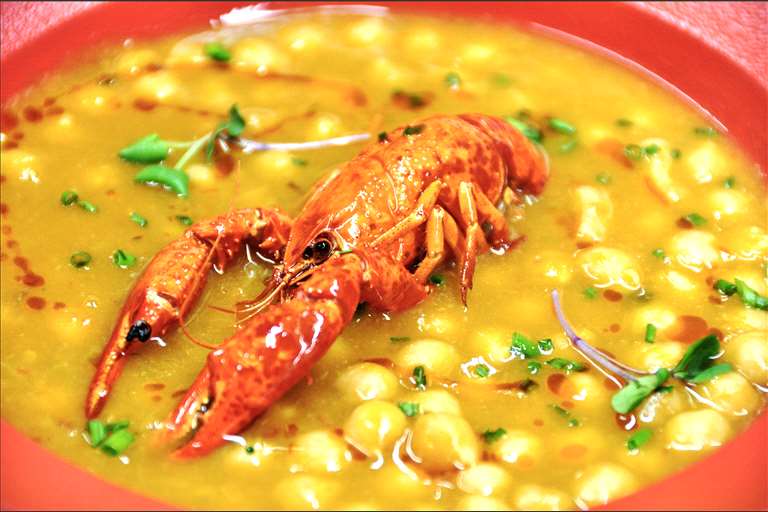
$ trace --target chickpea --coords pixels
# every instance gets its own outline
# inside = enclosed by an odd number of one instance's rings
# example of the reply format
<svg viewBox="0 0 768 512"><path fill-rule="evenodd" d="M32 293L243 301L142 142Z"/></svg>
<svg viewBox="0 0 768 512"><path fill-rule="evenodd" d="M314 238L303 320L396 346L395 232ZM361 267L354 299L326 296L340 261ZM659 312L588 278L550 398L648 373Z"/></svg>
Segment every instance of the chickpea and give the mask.
<svg viewBox="0 0 768 512"><path fill-rule="evenodd" d="M604 240L607 232L607 224L611 219L613 212L613 206L609 194L603 190L589 186L578 186L575 191L580 218L576 234L576 238L581 241L588 242L600 242Z"/></svg>
<svg viewBox="0 0 768 512"><path fill-rule="evenodd" d="M179 95L180 89L180 85L175 77L171 72L165 71L159 71L154 73L143 76L136 80L133 87L134 91L138 96L160 100L168 99Z"/></svg>
<svg viewBox="0 0 768 512"><path fill-rule="evenodd" d="M277 126L281 120L281 116L276 110L256 107L246 107L241 109L241 113L249 129L253 129L257 132L268 130Z"/></svg>
<svg viewBox="0 0 768 512"><path fill-rule="evenodd" d="M686 230L678 233L673 236L670 241L670 255L674 257L678 263L696 272L700 271L704 268L711 268L721 260L719 251L715 246L716 239L714 234L702 231L694 230Z"/></svg>
<svg viewBox="0 0 768 512"><path fill-rule="evenodd" d="M384 19L377 17L367 17L351 24L346 31L346 38L349 43L355 46L368 46L376 44L384 44L391 35Z"/></svg>
<svg viewBox="0 0 768 512"><path fill-rule="evenodd" d="M338 390L346 397L353 400L370 400L374 399L387 400L393 398L399 385L398 379L393 372L377 364L364 362L350 366L341 374L336 383Z"/></svg>
<svg viewBox="0 0 768 512"><path fill-rule="evenodd" d="M565 494L557 490L530 484L518 488L514 495L513 504L516 509L532 511L557 511L566 509L570 509L573 505L572 499Z"/></svg>
<svg viewBox="0 0 768 512"><path fill-rule="evenodd" d="M754 260L768 256L768 234L763 227L754 225L737 227L726 230L719 234L721 244L739 258L748 261Z"/></svg>
<svg viewBox="0 0 768 512"><path fill-rule="evenodd" d="M457 505L458 510L467 511L506 511L511 508L504 502L497 498L482 496L470 495L462 498ZM428 510L434 510L433 506Z"/></svg>
<svg viewBox="0 0 768 512"><path fill-rule="evenodd" d="M674 367L684 354L686 349L685 345L681 343L672 341L658 342L658 341L650 345L644 345L642 349L642 367L649 371L654 372L661 368L670 368Z"/></svg>
<svg viewBox="0 0 768 512"><path fill-rule="evenodd" d="M469 345L469 349L476 353L488 356L492 362L503 362L509 359L510 349L510 344L509 335L499 330L491 329L481 329L470 334Z"/></svg>
<svg viewBox="0 0 768 512"><path fill-rule="evenodd" d="M427 27L419 27L412 30L404 37L403 42L404 46L412 53L432 52L439 49L441 44L441 36L439 32Z"/></svg>
<svg viewBox="0 0 768 512"><path fill-rule="evenodd" d="M638 337L644 335L646 327L649 323L654 325L658 329L657 342L662 331L675 324L678 315L673 311L659 307L653 306L647 306L638 310L635 314L633 325L634 330L638 333Z"/></svg>
<svg viewBox="0 0 768 512"><path fill-rule="evenodd" d="M296 26L296 25L291 26L281 34L283 41L289 46L291 50L298 52L314 50L321 46L325 41L326 35L321 25L304 24Z"/></svg>
<svg viewBox="0 0 768 512"><path fill-rule="evenodd" d="M534 256L536 272L558 283L566 283L570 281L573 273L572 268L572 262L568 256L558 251L544 251Z"/></svg>
<svg viewBox="0 0 768 512"><path fill-rule="evenodd" d="M278 483L275 490L278 499L283 507L294 510L314 510L330 508L332 501L338 493L338 484L330 479L307 475L291 475Z"/></svg>
<svg viewBox="0 0 768 512"><path fill-rule="evenodd" d="M410 371L417 366L423 366L428 376L432 374L440 376L447 376L453 373L458 368L459 362L459 357L458 353L454 347L444 342L430 339L424 339L410 342L403 347L396 356L396 363L400 366Z"/></svg>
<svg viewBox="0 0 768 512"><path fill-rule="evenodd" d="M406 417L398 407L390 403L378 400L370 400L356 407L344 425L344 432L346 440L356 448L368 456L379 455L390 448L405 430L407 423Z"/></svg>
<svg viewBox="0 0 768 512"><path fill-rule="evenodd" d="M293 449L297 456L298 462L302 469L310 471L317 471L338 472L351 460L351 456L344 441L339 437L330 432L322 430L317 430L303 434L297 438Z"/></svg>
<svg viewBox="0 0 768 512"><path fill-rule="evenodd" d="M678 387L674 387L670 392L658 393L654 393L642 403L636 417L641 422L646 423L657 424L666 420L671 416L682 411L690 406L690 398L685 391Z"/></svg>
<svg viewBox="0 0 768 512"><path fill-rule="evenodd" d="M308 124L307 132L307 136L310 140L331 138L341 135L344 127L342 119L338 115L331 113L321 113L313 118L312 122Z"/></svg>
<svg viewBox="0 0 768 512"><path fill-rule="evenodd" d="M159 56L156 51L149 49L136 49L122 52L115 62L115 70L122 73L136 74L148 65L159 61Z"/></svg>
<svg viewBox="0 0 768 512"><path fill-rule="evenodd" d="M753 382L762 385L768 385L768 331L751 331L739 335L729 341L726 347L725 358L733 363L740 372Z"/></svg>
<svg viewBox="0 0 768 512"><path fill-rule="evenodd" d="M404 472L394 464L388 463L376 472L376 477L374 481L376 488L379 493L388 494L392 492L392 489L397 489L398 496L402 499L412 503L419 499L428 499L430 495L430 486L426 485L416 474Z"/></svg>
<svg viewBox="0 0 768 512"><path fill-rule="evenodd" d="M292 178L297 171L293 161L293 156L288 152L273 150L269 150L260 153L252 159L253 164L263 178L269 180L287 180Z"/></svg>
<svg viewBox="0 0 768 512"><path fill-rule="evenodd" d="M702 394L713 402L717 407L726 412L737 416L741 416L749 414L757 410L760 406L762 401L759 394L745 377L736 372L731 372L717 376L702 386Z"/></svg>
<svg viewBox="0 0 768 512"><path fill-rule="evenodd" d="M634 261L626 252L616 249L604 247L597 247L578 252L578 263L586 275L595 281L597 287L620 286L630 290L637 290L641 285L640 274Z"/></svg>
<svg viewBox="0 0 768 512"><path fill-rule="evenodd" d="M622 466L611 463L603 463L589 467L577 476L575 491L577 498L588 506L604 505L610 501L626 495L634 491L639 487L637 479L632 472Z"/></svg>
<svg viewBox="0 0 768 512"><path fill-rule="evenodd" d="M288 66L289 61L288 57L270 42L264 39L256 37L247 37L240 40L231 47L231 62L235 68L256 72L261 75L277 71L284 71Z"/></svg>
<svg viewBox="0 0 768 512"><path fill-rule="evenodd" d="M579 407L586 407L592 409L606 407L610 399L610 394L603 384L602 380L595 375L587 373L573 373L567 378L574 391L571 397Z"/></svg>
<svg viewBox="0 0 768 512"><path fill-rule="evenodd" d="M209 61L209 57L205 54L203 44L199 42L185 41L181 41L172 48L167 58L167 63L171 66L179 64L189 64L200 65L205 64ZM151 61L145 63L147 64L151 62Z"/></svg>
<svg viewBox="0 0 768 512"><path fill-rule="evenodd" d="M665 139L655 138L642 140L639 144L643 147L654 145L661 149L655 153L650 155L646 154L645 157L648 162L647 172L650 184L655 190L660 195L669 203L674 203L679 201L686 191L676 185L672 179L670 172L672 161L669 145Z"/></svg>
<svg viewBox="0 0 768 512"><path fill-rule="evenodd" d="M506 488L509 484L509 476L507 472L497 464L487 463L482 463L460 472L457 478L457 487L466 492L472 494L487 496L498 494Z"/></svg>
<svg viewBox="0 0 768 512"><path fill-rule="evenodd" d="M684 295L690 297L693 291L700 287L697 283L693 281L685 274L676 270L668 270L662 275L669 285L670 284L675 291L684 292Z"/></svg>
<svg viewBox="0 0 768 512"><path fill-rule="evenodd" d="M715 217L718 218L725 216L730 216L744 213L748 207L748 201L746 196L742 193L738 191L725 189L713 192L710 196L710 203L713 208Z"/></svg>
<svg viewBox="0 0 768 512"><path fill-rule="evenodd" d="M446 315L432 313L428 315L420 315L417 321L419 330L423 335L443 338L455 336L457 331L457 323Z"/></svg>
<svg viewBox="0 0 768 512"><path fill-rule="evenodd" d="M541 456L541 443L538 437L528 432L521 430L511 430L506 432L502 438L492 443L491 448L492 453L499 459L507 463L522 469L528 469L536 464Z"/></svg>
<svg viewBox="0 0 768 512"><path fill-rule="evenodd" d="M212 188L216 186L216 174L210 166L203 164L193 164L186 167L185 171L189 177L191 182L198 186L208 189Z"/></svg>
<svg viewBox="0 0 768 512"><path fill-rule="evenodd" d="M445 413L460 416L461 412L460 406L458 401L450 392L440 389L410 393L404 401L419 404L419 411L421 414L434 413Z"/></svg>
<svg viewBox="0 0 768 512"><path fill-rule="evenodd" d="M419 416L414 425L411 443L413 454L417 457L424 468L429 471L445 471L455 468L463 469L472 466L477 462L479 455L479 448L476 434L466 420L459 416L442 413L433 413Z"/></svg>
<svg viewBox="0 0 768 512"><path fill-rule="evenodd" d="M731 437L732 432L730 424L723 414L711 409L702 409L679 413L668 421L665 428L666 444L667 448L679 451L699 451L721 445Z"/></svg>
<svg viewBox="0 0 768 512"><path fill-rule="evenodd" d="M723 161L723 157L720 151L713 142L708 141L689 153L686 162L696 182L701 183L708 183L721 176L724 168Z"/></svg>

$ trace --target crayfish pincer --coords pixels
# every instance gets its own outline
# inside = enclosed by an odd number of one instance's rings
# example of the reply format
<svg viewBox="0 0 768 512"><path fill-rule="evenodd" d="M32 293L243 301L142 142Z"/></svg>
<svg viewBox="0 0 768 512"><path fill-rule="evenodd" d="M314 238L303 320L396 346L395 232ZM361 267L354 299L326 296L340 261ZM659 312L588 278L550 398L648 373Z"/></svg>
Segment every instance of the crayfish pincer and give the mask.
<svg viewBox="0 0 768 512"><path fill-rule="evenodd" d="M247 245L277 263L264 293L241 308L242 328L209 354L206 364L168 420L170 438L178 439L194 431L190 440L175 452L178 457L204 455L223 443L222 435L238 433L305 376L350 321L361 301L376 310L390 312L408 309L428 297L428 277L440 263L451 258L457 262L462 300L466 303L478 254L490 249L511 248L516 240L497 204L518 201L521 193L540 194L549 176L544 153L503 119L477 114L452 116L435 116L388 132L319 183L295 220L275 209L245 208L191 226L180 239L171 242L152 259L129 295L102 356L87 396L86 413L89 419L99 414L128 354L152 336L161 336L190 310L214 264L223 269Z"/></svg>

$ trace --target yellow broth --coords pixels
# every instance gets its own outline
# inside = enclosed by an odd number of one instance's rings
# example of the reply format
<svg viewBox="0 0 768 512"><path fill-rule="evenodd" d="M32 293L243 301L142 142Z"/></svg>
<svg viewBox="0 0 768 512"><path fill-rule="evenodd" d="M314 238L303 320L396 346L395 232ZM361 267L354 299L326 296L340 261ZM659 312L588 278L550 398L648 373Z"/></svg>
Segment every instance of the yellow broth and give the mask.
<svg viewBox="0 0 768 512"><path fill-rule="evenodd" d="M174 38L98 50L76 68L52 76L3 105L2 190L2 416L38 442L105 479L168 502L196 508L488 509L573 508L614 499L676 472L742 431L763 407L768 348L766 312L745 307L736 295L721 303L712 281L739 278L766 295L766 201L759 171L724 134L714 133L691 107L643 77L579 49L514 28L440 19L313 14L274 20L242 39L213 35L232 51L229 66L213 64L198 41ZM237 207L276 206L297 214L311 185L332 167L353 157L364 144L297 152L270 151L238 156L236 168L219 170L198 153L186 169L192 179L188 198L132 181L140 166L119 160L117 151L151 132L173 141L195 140L214 128L236 102L247 121L245 135L273 141L305 141L392 128L433 113L479 112L519 118L542 128L552 176L542 196L508 218L526 240L506 255L481 255L467 311L460 302L453 264L439 270L444 280L422 304L401 314L363 311L303 381L240 435L252 452L233 442L204 458L179 462L167 457L173 447L155 443L155 432L201 367L208 352L173 330L163 346L148 344L129 360L102 415L104 421L129 420L137 441L116 459L90 447L84 434L84 397L98 357L128 291L152 256L186 228L176 216L204 219ZM609 402L615 390L595 368L567 374L546 364L553 356L587 363L570 347L552 311L550 291L561 291L565 310L577 333L627 364L647 371L676 365L695 335L720 332L725 360L737 370L694 387L698 400L676 381L672 392L655 394L635 410L634 420L619 421ZM257 295L270 268L242 258L223 275L214 274L186 324L195 337L214 344L234 333L233 317L206 306L228 307ZM513 333L554 341L554 354L536 358L542 369L531 375L528 360L510 358ZM392 438L379 447L364 424L389 419ZM634 451L626 446L634 424L653 430L651 439ZM96 213L59 203L66 189L97 206ZM426 366L427 391L417 391L408 376L416 365ZM117 248L137 257L137 265L124 270L111 261ZM547 127L549 116L568 121L577 131L569 136ZM73 268L69 257L80 250L93 256L88 268ZM407 418L396 406L419 402L419 413ZM679 219L694 212L707 221L696 227ZM530 378L535 384L524 392L506 385ZM649 322L658 328L653 344L643 341ZM143 228L128 218L133 211L149 220ZM507 433L486 441L482 433L501 428ZM324 80L261 78L283 74ZM477 363L485 364L491 375L478 377ZM420 454L421 464L410 459L408 446ZM184 150L173 150L170 163Z"/></svg>

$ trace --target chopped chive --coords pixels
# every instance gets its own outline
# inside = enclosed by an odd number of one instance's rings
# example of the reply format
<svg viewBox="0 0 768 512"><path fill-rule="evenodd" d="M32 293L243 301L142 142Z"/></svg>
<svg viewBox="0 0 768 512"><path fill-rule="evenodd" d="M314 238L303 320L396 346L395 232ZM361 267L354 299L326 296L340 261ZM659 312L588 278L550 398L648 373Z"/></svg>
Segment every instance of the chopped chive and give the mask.
<svg viewBox="0 0 768 512"><path fill-rule="evenodd" d="M248 454L252 454L255 452L255 448L251 445L247 445L246 447L245 445L245 452Z"/></svg>
<svg viewBox="0 0 768 512"><path fill-rule="evenodd" d="M643 148L644 153L647 155L651 155L655 154L659 152L661 148L656 144L651 144Z"/></svg>
<svg viewBox="0 0 768 512"><path fill-rule="evenodd" d="M485 378L489 376L490 374L490 370L488 366L482 363L475 366L474 371L475 375L476 375L481 378Z"/></svg>
<svg viewBox="0 0 768 512"><path fill-rule="evenodd" d="M586 297L587 298L591 300L596 298L598 295L598 290L591 286L587 288L583 291L583 292Z"/></svg>
<svg viewBox="0 0 768 512"><path fill-rule="evenodd" d="M701 215L697 213L693 212L683 217L683 219L690 223L691 225L699 227L704 225L707 223L707 219Z"/></svg>
<svg viewBox="0 0 768 512"><path fill-rule="evenodd" d="M107 432L115 432L129 427L130 425L129 420L122 420L106 424L106 428Z"/></svg>
<svg viewBox="0 0 768 512"><path fill-rule="evenodd" d="M731 296L735 294L738 290L736 285L727 281L722 279L718 279L714 284L713 288L722 294L727 296Z"/></svg>
<svg viewBox="0 0 768 512"><path fill-rule="evenodd" d="M631 451L635 451L640 447L645 444L651 439L653 432L651 429L646 427L647 428L642 428L630 436L627 442L627 448Z"/></svg>
<svg viewBox="0 0 768 512"><path fill-rule="evenodd" d="M551 404L552 409L559 415L569 420L567 423L569 427L576 427L580 424L578 420L574 418L572 418L570 412L562 407L556 404Z"/></svg>
<svg viewBox="0 0 768 512"><path fill-rule="evenodd" d="M612 179L610 175L606 173L599 173L596 177L596 181L601 184L606 185L610 184L612 181Z"/></svg>
<svg viewBox="0 0 768 512"><path fill-rule="evenodd" d="M578 145L578 140L576 139L572 139L563 143L559 146L559 151L561 154L565 154L569 153L575 149Z"/></svg>
<svg viewBox="0 0 768 512"><path fill-rule="evenodd" d="M130 216L130 220L137 224L141 227L146 227L148 224L148 220L136 212L131 212Z"/></svg>
<svg viewBox="0 0 768 512"><path fill-rule="evenodd" d="M498 428L494 430L487 430L482 433L484 440L488 445L499 440L508 432L503 428Z"/></svg>
<svg viewBox="0 0 768 512"><path fill-rule="evenodd" d="M75 253L70 256L70 263L73 267L78 268L83 268L87 266L91 262L92 258L90 254L84 251L80 251Z"/></svg>
<svg viewBox="0 0 768 512"><path fill-rule="evenodd" d="M210 42L205 44L203 48L205 55L209 57L213 60L219 62L225 62L230 61L231 55L228 49L218 42Z"/></svg>
<svg viewBox="0 0 768 512"><path fill-rule="evenodd" d="M403 134L407 136L414 135L421 133L424 129L426 125L420 124L419 125L415 125L411 126L411 125L405 127L403 131Z"/></svg>
<svg viewBox="0 0 768 512"><path fill-rule="evenodd" d="M308 165L308 160L298 157L293 157L291 160L293 164L293 165L297 166L304 167Z"/></svg>
<svg viewBox="0 0 768 512"><path fill-rule="evenodd" d="M84 210L90 213L94 213L98 211L98 208L92 203L86 200L77 200L77 205Z"/></svg>
<svg viewBox="0 0 768 512"><path fill-rule="evenodd" d="M572 135L576 133L576 129L573 125L566 121L562 119L556 118L551 118L547 121L550 128L559 133L567 135Z"/></svg>
<svg viewBox="0 0 768 512"><path fill-rule="evenodd" d="M537 344L537 348L540 354L547 355L551 353L554 349L553 343L551 339L547 338L540 340Z"/></svg>
<svg viewBox="0 0 768 512"><path fill-rule="evenodd" d="M718 131L711 127L695 127L693 131L694 134L707 137L713 137L718 135Z"/></svg>
<svg viewBox="0 0 768 512"><path fill-rule="evenodd" d="M660 259L664 259L665 257L665 251L661 248L657 248L653 250L651 254L655 257Z"/></svg>
<svg viewBox="0 0 768 512"><path fill-rule="evenodd" d="M87 424L91 447L98 447L104 440L107 436L107 430L104 424L99 420L90 420Z"/></svg>
<svg viewBox="0 0 768 512"><path fill-rule="evenodd" d="M338 251L338 255L342 255L349 254L354 252L354 249L344 249L346 250L342 250Z"/></svg>
<svg viewBox="0 0 768 512"><path fill-rule="evenodd" d="M399 402L398 405L400 409L406 416L411 417L418 415L420 411L420 404L411 402Z"/></svg>
<svg viewBox="0 0 768 512"><path fill-rule="evenodd" d="M503 73L494 73L491 78L494 85L500 87L506 87L510 86L512 82L511 78L507 75Z"/></svg>
<svg viewBox="0 0 768 512"><path fill-rule="evenodd" d="M112 259L115 265L123 269L131 267L136 263L136 257L126 252L121 249L117 249L112 255Z"/></svg>
<svg viewBox="0 0 768 512"><path fill-rule="evenodd" d="M381 142L386 142L389 140L387 132L383 131L378 134L378 140L381 144Z"/></svg>
<svg viewBox="0 0 768 512"><path fill-rule="evenodd" d="M430 282L438 286L442 286L445 282L445 278L441 275L439 274L434 274L429 277Z"/></svg>
<svg viewBox="0 0 768 512"><path fill-rule="evenodd" d="M407 336L392 336L389 338L391 342L396 343L407 342L411 340L411 337Z"/></svg>
<svg viewBox="0 0 768 512"><path fill-rule="evenodd" d="M625 146L624 151L624 155L631 160L640 160L643 154L643 149L638 145L634 144L630 144Z"/></svg>
<svg viewBox="0 0 768 512"><path fill-rule="evenodd" d="M747 307L762 310L768 310L768 298L761 295L756 291L750 287L743 281L737 278L733 280L737 288L737 292L742 301Z"/></svg>
<svg viewBox="0 0 768 512"><path fill-rule="evenodd" d="M728 189L730 189L734 188L736 182L735 177L731 176L724 181L723 186Z"/></svg>
<svg viewBox="0 0 768 512"><path fill-rule="evenodd" d="M530 340L522 334L515 332L512 339L512 343L510 348L510 352L513 357L517 359L525 359L534 358L540 355L540 352L537 346Z"/></svg>
<svg viewBox="0 0 768 512"><path fill-rule="evenodd" d="M656 326L651 323L648 323L646 327L645 333L645 337L644 338L646 343L654 343L656 335L657 330Z"/></svg>
<svg viewBox="0 0 768 512"><path fill-rule="evenodd" d="M527 362L527 369L530 374L535 375L539 372L542 366L538 361L532 361L534 360Z"/></svg>
<svg viewBox="0 0 768 512"><path fill-rule="evenodd" d="M411 381L416 385L417 389L422 390L426 389L427 384L427 380L425 370L423 366L417 366L413 369Z"/></svg>
<svg viewBox="0 0 768 512"><path fill-rule="evenodd" d="M179 169L166 167L160 164L145 167L135 175L134 180L139 183L154 184L159 184L171 190L181 197L187 197L189 193L189 177L185 172Z"/></svg>
<svg viewBox="0 0 768 512"><path fill-rule="evenodd" d="M176 215L175 218L178 222L185 226L189 226L193 225L194 222L191 217L184 215Z"/></svg>
<svg viewBox="0 0 768 512"><path fill-rule="evenodd" d="M452 89L456 89L460 88L462 82L459 74L455 72L450 72L445 75L444 81L447 86Z"/></svg>
<svg viewBox="0 0 768 512"><path fill-rule="evenodd" d="M163 160L168 156L169 148L168 143L160 139L157 133L153 133L139 140L124 148L118 152L119 157L127 161L134 163L154 164Z"/></svg>
<svg viewBox="0 0 768 512"><path fill-rule="evenodd" d="M634 122L630 120L625 118L620 118L615 121L616 126L624 128L633 126Z"/></svg>
<svg viewBox="0 0 768 512"><path fill-rule="evenodd" d="M557 357L549 360L546 363L547 365L552 367L552 368L564 370L567 372L573 372L571 371L580 372L586 370L586 367L582 364L578 362L569 360L564 358Z"/></svg>
<svg viewBox="0 0 768 512"><path fill-rule="evenodd" d="M670 155L672 158L677 160L678 159L682 156L682 154L681 150L675 148L670 151Z"/></svg>
<svg viewBox="0 0 768 512"><path fill-rule="evenodd" d="M60 202L65 206L69 206L73 204L77 201L79 197L76 191L68 190L61 193Z"/></svg>
<svg viewBox="0 0 768 512"><path fill-rule="evenodd" d="M542 143L542 135L541 131L525 122L511 116L505 116L505 120L513 126L530 140L538 143Z"/></svg>
<svg viewBox="0 0 768 512"><path fill-rule="evenodd" d="M126 429L122 429L113 433L100 445L103 452L111 456L116 456L120 454L128 448L133 443L135 439L132 433Z"/></svg>

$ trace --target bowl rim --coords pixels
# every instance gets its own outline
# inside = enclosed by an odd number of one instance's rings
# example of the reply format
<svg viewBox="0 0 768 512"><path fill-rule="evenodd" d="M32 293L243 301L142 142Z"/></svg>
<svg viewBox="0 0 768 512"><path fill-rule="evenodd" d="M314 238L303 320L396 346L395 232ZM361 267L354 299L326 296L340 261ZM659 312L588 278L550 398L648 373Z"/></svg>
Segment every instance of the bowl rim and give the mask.
<svg viewBox="0 0 768 512"><path fill-rule="evenodd" d="M652 73L651 79L683 96L723 124L751 158L757 162L765 179L768 164L766 116L756 116L733 98L746 98L768 107L768 88L721 48L702 41L685 22L660 16L644 4L575 2L566 6L555 2L509 4L492 2L422 3L363 2L390 6L394 11L424 14L448 14L474 19L489 13L495 23L523 24L613 60L625 66ZM43 1L46 11L23 15L13 7L30 4L23 2L15 5L1 4L3 18L13 17L19 24L2 23L2 39L12 37L18 41L11 50L3 49L0 61L0 98L2 102L34 82L44 70L57 68L79 51L97 42L122 40L129 33L138 38L181 32L202 24L213 15L251 2L154 3L148 24L128 27L128 19L147 7L143 2L102 3L92 2L68 9ZM763 411L747 430L711 454L673 475L607 505L611 509L669 509L768 508L768 468L764 462L768 457L768 411ZM9 508L79 509L83 508L171 510L175 507L99 479L29 439L3 418L0 422L0 507ZM641 34L628 34L613 28L630 19L645 26ZM673 66L679 59L698 56L696 69L682 72ZM719 94L714 86L698 79L713 73L722 79L727 94ZM672 53L663 59L653 54L660 44ZM655 45L644 44L649 32L656 38ZM713 467L719 470L717 483L712 483ZM284 8L287 2L274 2L269 7ZM98 28L85 35L80 27ZM289 6L307 5L303 1ZM745 467L747 475L736 469ZM90 491L83 497L82 488Z"/></svg>

